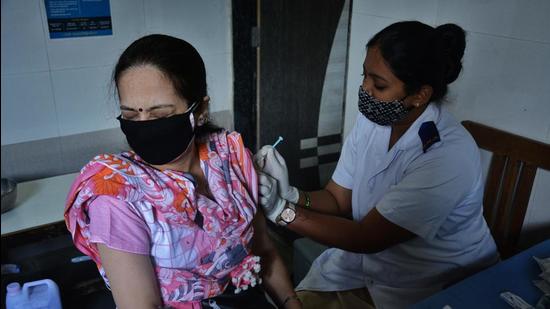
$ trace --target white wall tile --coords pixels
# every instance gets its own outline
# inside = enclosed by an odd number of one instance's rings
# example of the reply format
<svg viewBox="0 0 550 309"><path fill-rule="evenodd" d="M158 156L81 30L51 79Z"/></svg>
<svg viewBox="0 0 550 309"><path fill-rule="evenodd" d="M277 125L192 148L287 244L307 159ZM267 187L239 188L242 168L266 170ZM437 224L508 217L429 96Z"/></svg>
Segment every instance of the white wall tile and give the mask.
<svg viewBox="0 0 550 309"><path fill-rule="evenodd" d="M148 33L161 33L176 36L185 40L192 44L199 52L203 56L211 53L230 52L231 48L231 8L227 5L226 1L212 0L195 1L189 0L184 1L176 0L164 1L160 2L155 0L145 0L146 25Z"/></svg>
<svg viewBox="0 0 550 309"><path fill-rule="evenodd" d="M174 36L185 40L194 46L202 56L206 66L208 90L211 100L210 111L215 112L233 109L233 79L232 72L231 7L226 1L211 0L203 1L183 1L171 0L160 3L153 0L145 0L146 33L161 33Z"/></svg>
<svg viewBox="0 0 550 309"><path fill-rule="evenodd" d="M101 36L81 37L61 39L49 39L49 35L47 32L47 46L51 69L56 70L71 68L78 68L96 66L113 66L124 49L133 41L142 36L145 31L143 5L143 1L127 0L119 0L115 1L110 1L113 35L107 36ZM44 5L42 1L38 1L41 3L44 25L47 28Z"/></svg>
<svg viewBox="0 0 550 309"><path fill-rule="evenodd" d="M4 145L59 136L58 135L58 125L55 110L54 102L51 89L49 72L40 72L36 73L30 73L1 76L1 144Z"/></svg>
<svg viewBox="0 0 550 309"><path fill-rule="evenodd" d="M483 1L473 0L454 1L452 0L440 0L437 21L441 23L453 22L458 24L468 30L496 35L516 38L524 40L531 40L550 43L550 18L547 17L550 12L550 1L544 0L532 0L528 1L508 0L487 0Z"/></svg>
<svg viewBox="0 0 550 309"><path fill-rule="evenodd" d="M1 69L2 75L14 73L35 72L43 72L48 70L48 61L46 53L44 32L41 17L39 1L33 0L2 0L1 5Z"/></svg>
<svg viewBox="0 0 550 309"><path fill-rule="evenodd" d="M119 126L115 118L118 113L117 105L107 87L113 67L120 54L131 42L147 33L160 32L186 38L195 45L205 60L209 90L212 100L212 112L232 110L231 4L226 1L171 1L161 2L146 0L123 0L111 1L113 36L59 39L49 40L44 2L40 0L2 0L2 88L14 88L2 93L3 120L9 113L10 119L2 124L2 128L10 128L2 131L2 143L10 143L54 136L58 134L65 135L94 131ZM37 92L52 105L48 112L56 117L46 117L51 128L42 129L40 121L36 127L19 126L28 110L13 102L29 100ZM43 75L39 86L33 91L24 90L28 83L14 86L12 81L22 79L5 75L20 72L33 72L37 71L50 72ZM26 79L36 79L33 75ZM145 8L149 14L146 19Z"/></svg>
<svg viewBox="0 0 550 309"><path fill-rule="evenodd" d="M549 142L546 135L550 122L550 97L548 73L550 69L550 45L539 43L471 33L468 37L464 60L464 69L461 76L452 86L454 98L449 106L452 112L460 119L470 119L517 134L538 140Z"/></svg>
<svg viewBox="0 0 550 309"><path fill-rule="evenodd" d="M210 54L202 55L203 60L205 63L207 78L208 93L211 98L210 111L215 112L226 110L233 110L233 88L232 79L233 81L232 72L232 53L221 53L219 54Z"/></svg>
<svg viewBox="0 0 550 309"><path fill-rule="evenodd" d="M353 2L353 12L383 17L388 17L399 20L418 20L430 24L434 23L437 12L438 0L417 0L413 1L403 0L387 0L383 1L375 0L362 0Z"/></svg>
<svg viewBox="0 0 550 309"><path fill-rule="evenodd" d="M209 115L215 125L226 129L232 131L234 130L234 119L233 112L230 110L222 110L224 111L213 112Z"/></svg>
<svg viewBox="0 0 550 309"><path fill-rule="evenodd" d="M60 132L61 137L62 136L118 127L117 126L118 106L114 99L110 85L110 77L112 68L109 66L104 67L99 67L56 71L52 72L52 77L57 109Z"/></svg>

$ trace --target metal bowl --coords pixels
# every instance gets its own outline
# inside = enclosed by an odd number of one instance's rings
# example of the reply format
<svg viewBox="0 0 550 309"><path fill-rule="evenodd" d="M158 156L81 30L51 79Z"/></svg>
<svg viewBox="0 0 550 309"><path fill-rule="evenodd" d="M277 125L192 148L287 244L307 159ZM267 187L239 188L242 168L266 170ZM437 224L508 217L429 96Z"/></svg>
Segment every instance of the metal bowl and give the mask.
<svg viewBox="0 0 550 309"><path fill-rule="evenodd" d="M17 193L17 183L11 180L5 178L1 178L1 214L13 208L15 204Z"/></svg>

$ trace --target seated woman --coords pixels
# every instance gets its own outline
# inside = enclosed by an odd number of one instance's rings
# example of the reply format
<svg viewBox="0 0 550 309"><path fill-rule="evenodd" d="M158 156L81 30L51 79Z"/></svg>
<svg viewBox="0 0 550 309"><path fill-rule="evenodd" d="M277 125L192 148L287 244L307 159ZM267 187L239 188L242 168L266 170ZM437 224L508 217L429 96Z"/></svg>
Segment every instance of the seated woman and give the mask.
<svg viewBox="0 0 550 309"><path fill-rule="evenodd" d="M263 291L263 285L276 303L286 308L301 308L282 260L268 237L263 213L257 211L258 181L251 156L238 133L225 131L210 124L207 116L209 99L206 89L206 75L203 60L193 46L183 40L164 35L149 35L134 42L124 51L115 67L113 78L120 102L121 113L118 120L132 150L118 154L101 154L84 166L71 188L66 204L65 220L77 248L94 260L103 278L112 291L118 308L235 308L272 308Z"/></svg>
<svg viewBox="0 0 550 309"><path fill-rule="evenodd" d="M366 46L367 52L362 66L363 80L358 89L358 114L355 125L345 140L338 163L331 179L324 189L308 193L289 185L288 171L284 158L271 146L264 146L256 156L265 174L260 176L261 203L268 219L293 231L331 247L318 257L297 289L305 308L368 308L373 304L378 308L405 308L470 275L497 262L499 257L495 243L483 216L483 181L479 149L468 131L442 105L449 85L459 77L466 44L465 31L456 24L446 24L435 27L416 21L405 21L391 24L373 36Z"/></svg>

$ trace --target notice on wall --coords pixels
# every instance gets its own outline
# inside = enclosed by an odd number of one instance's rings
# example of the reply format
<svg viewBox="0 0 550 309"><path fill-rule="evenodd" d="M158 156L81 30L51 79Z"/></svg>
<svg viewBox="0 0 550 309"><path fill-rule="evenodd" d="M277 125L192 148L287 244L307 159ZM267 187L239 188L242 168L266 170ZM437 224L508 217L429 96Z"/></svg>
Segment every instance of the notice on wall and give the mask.
<svg viewBox="0 0 550 309"><path fill-rule="evenodd" d="M109 0L44 0L47 16L50 38L52 39L93 36L101 36L112 35L112 25Z"/></svg>

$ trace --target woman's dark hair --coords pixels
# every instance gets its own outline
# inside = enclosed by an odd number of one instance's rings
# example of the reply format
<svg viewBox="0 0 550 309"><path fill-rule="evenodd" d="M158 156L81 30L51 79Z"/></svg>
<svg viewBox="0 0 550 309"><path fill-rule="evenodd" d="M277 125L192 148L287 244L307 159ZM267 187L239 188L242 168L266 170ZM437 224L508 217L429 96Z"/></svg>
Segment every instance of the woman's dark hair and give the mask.
<svg viewBox="0 0 550 309"><path fill-rule="evenodd" d="M465 50L465 33L462 28L454 24L445 24L435 28L417 21L405 21L392 24L379 32L368 42L367 47L379 47L382 56L389 66L396 77L403 81L407 95L413 94L424 85L429 85L434 89L430 101L441 102L447 92L447 85L457 79L462 67L461 61Z"/></svg>
<svg viewBox="0 0 550 309"><path fill-rule="evenodd" d="M175 88L177 95L191 103L194 102L201 102L207 94L206 73L204 63L200 55L192 45L181 39L165 35L157 34L152 34L141 38L133 42L121 55L115 67L112 78L117 89L122 74L127 70L134 67L146 65L150 65L155 67L163 73L165 77L169 79ZM210 122L206 122L204 125L195 127L195 135L197 140L202 141L211 133L223 130Z"/></svg>

